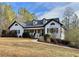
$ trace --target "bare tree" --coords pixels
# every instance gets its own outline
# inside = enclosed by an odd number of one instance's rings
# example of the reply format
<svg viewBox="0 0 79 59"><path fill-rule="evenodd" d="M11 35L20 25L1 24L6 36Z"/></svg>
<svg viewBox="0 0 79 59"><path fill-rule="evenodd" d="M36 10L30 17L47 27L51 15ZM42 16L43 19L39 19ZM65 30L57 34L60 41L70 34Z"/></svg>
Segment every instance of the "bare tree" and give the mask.
<svg viewBox="0 0 79 59"><path fill-rule="evenodd" d="M78 19L78 17L75 13L72 18L71 18L72 20L71 24L72 22L72 27L74 28L78 27L78 21L77 23Z"/></svg>
<svg viewBox="0 0 79 59"><path fill-rule="evenodd" d="M64 12L63 17L63 21L62 21L65 26L68 30L72 28L77 27L77 23L78 17L75 13L75 12L72 8L68 7L67 7Z"/></svg>

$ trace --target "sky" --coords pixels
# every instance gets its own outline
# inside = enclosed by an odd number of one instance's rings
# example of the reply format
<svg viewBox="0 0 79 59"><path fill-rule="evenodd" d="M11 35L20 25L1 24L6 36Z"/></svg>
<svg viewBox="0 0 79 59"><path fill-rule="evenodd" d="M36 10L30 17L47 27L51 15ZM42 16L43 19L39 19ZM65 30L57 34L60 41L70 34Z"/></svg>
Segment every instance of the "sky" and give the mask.
<svg viewBox="0 0 79 59"><path fill-rule="evenodd" d="M37 19L48 18L56 18L57 17L62 18L63 14L64 11L66 7L70 7L74 9L75 10L75 14L76 12L79 16L79 3L75 2L5 2L5 4L8 4L12 6L13 10L17 13L18 13L18 9L22 7L26 8L29 12L34 14L39 18Z"/></svg>

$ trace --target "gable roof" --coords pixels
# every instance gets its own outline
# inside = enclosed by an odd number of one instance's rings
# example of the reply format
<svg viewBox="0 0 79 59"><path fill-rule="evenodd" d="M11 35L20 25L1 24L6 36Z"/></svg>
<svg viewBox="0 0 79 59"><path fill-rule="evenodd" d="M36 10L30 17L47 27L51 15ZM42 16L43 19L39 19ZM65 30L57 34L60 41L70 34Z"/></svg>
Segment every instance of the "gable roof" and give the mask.
<svg viewBox="0 0 79 59"><path fill-rule="evenodd" d="M60 23L59 18L53 18L51 19L47 19L46 18L47 22L48 23L44 24L44 26L47 25L49 22L54 21L62 26L64 24Z"/></svg>
<svg viewBox="0 0 79 59"><path fill-rule="evenodd" d="M59 18L53 18L51 19L46 19L48 22L43 26L46 26L49 22L54 21L59 24L60 24L60 26L66 30L67 30L63 24L59 21Z"/></svg>
<svg viewBox="0 0 79 59"><path fill-rule="evenodd" d="M62 23L60 23L59 18L58 18L47 19L43 18L47 21L44 25L43 20L44 19L40 20L33 20L30 22L21 23L16 21L13 22L8 28L9 30L11 26L15 23L17 23L24 28L37 28L35 27L39 28L37 27L42 27L46 26L49 22L54 21L59 24L63 27L64 27ZM38 22L37 23L37 24L34 25L33 22L34 21Z"/></svg>
<svg viewBox="0 0 79 59"><path fill-rule="evenodd" d="M14 23L18 23L19 25L23 27L21 24L16 21L15 21L7 28L10 29L10 28Z"/></svg>

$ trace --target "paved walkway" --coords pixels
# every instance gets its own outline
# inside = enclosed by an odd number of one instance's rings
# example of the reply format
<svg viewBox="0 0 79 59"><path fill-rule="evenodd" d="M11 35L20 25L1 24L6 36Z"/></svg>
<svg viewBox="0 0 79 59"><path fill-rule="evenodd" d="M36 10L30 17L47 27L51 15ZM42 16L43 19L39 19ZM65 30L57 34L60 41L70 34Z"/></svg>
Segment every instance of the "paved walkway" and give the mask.
<svg viewBox="0 0 79 59"><path fill-rule="evenodd" d="M31 41L34 42L42 44L51 45L56 46L61 48L65 48L72 49L79 50L79 49L72 48L67 46L63 46L54 44L42 42L37 41L37 39L35 39Z"/></svg>

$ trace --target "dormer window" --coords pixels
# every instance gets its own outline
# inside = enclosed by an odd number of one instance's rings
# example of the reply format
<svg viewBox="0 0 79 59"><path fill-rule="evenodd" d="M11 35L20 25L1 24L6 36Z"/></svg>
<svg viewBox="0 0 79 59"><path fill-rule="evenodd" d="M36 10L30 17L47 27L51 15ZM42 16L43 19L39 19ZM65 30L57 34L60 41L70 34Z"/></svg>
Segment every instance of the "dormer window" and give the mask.
<svg viewBox="0 0 79 59"><path fill-rule="evenodd" d="M47 23L47 21L44 17L43 20L43 24Z"/></svg>
<svg viewBox="0 0 79 59"><path fill-rule="evenodd" d="M18 26L18 24L15 24L15 26Z"/></svg>
<svg viewBox="0 0 79 59"><path fill-rule="evenodd" d="M37 21L33 21L33 25L36 25L37 23Z"/></svg>
<svg viewBox="0 0 79 59"><path fill-rule="evenodd" d="M55 23L51 23L51 25L55 25Z"/></svg>
<svg viewBox="0 0 79 59"><path fill-rule="evenodd" d="M37 21L35 21L34 24L37 24Z"/></svg>

